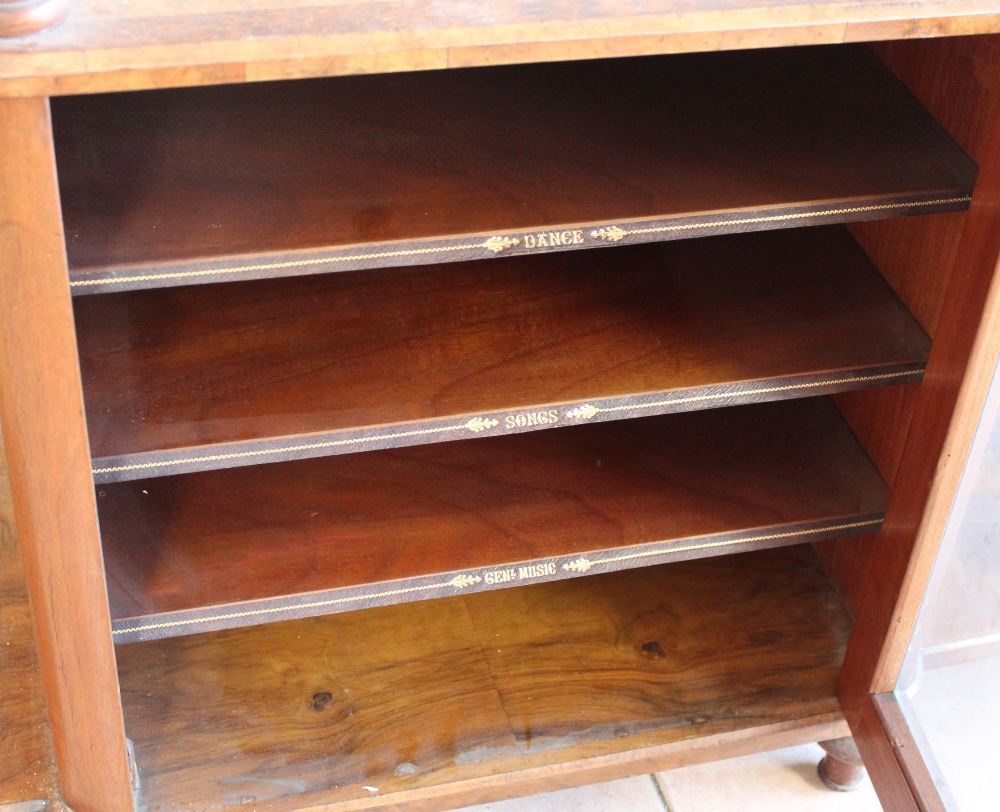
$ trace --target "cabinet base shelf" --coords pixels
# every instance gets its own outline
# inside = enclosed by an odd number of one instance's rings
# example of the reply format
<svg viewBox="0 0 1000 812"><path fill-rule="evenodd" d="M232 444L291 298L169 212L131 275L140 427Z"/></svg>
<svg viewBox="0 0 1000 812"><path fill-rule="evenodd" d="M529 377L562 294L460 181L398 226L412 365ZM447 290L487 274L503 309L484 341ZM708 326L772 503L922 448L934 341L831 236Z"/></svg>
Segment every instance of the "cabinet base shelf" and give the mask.
<svg viewBox="0 0 1000 812"><path fill-rule="evenodd" d="M127 729L135 743L143 808L225 809L250 802L258 812L297 809L328 803L364 808L430 798L442 790L459 806L483 796L454 796L465 781L471 793L512 785L539 775L584 770L623 774L677 763L671 745L751 748L753 735L807 730L826 736L839 720L836 686L851 624L840 598L808 545L693 561L477 594L118 647L118 659Z"/></svg>

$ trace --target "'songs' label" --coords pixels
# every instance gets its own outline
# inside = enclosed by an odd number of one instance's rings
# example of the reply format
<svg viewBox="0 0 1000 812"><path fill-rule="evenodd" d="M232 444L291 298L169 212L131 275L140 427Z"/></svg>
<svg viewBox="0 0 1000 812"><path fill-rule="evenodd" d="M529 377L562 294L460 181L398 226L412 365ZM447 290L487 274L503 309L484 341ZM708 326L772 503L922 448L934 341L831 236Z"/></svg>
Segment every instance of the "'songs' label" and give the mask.
<svg viewBox="0 0 1000 812"><path fill-rule="evenodd" d="M558 410L549 410L530 412L526 412L508 415L504 419L504 424L507 429L521 428L542 425L550 425L558 423Z"/></svg>

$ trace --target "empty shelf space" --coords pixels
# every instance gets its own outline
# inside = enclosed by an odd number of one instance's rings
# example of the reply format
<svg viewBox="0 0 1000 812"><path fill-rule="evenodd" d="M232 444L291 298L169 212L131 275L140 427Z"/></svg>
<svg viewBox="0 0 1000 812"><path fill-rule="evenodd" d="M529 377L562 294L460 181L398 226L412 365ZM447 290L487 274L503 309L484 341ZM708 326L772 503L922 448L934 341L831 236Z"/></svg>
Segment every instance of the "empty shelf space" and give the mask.
<svg viewBox="0 0 1000 812"><path fill-rule="evenodd" d="M832 403L822 397L638 419L504 437L439 444L98 486L98 500L115 641L128 642L480 591L700 557L877 531L888 499L888 489Z"/></svg>
<svg viewBox="0 0 1000 812"><path fill-rule="evenodd" d="M860 45L616 59L54 98L52 106L72 289L78 293L451 261L961 209L968 206L977 171L974 163L879 60Z"/></svg>
<svg viewBox="0 0 1000 812"><path fill-rule="evenodd" d="M825 227L471 263L122 293L75 299L76 315L95 480L103 482L492 435L852 389L920 379L931 343L887 283L842 227Z"/></svg>
<svg viewBox="0 0 1000 812"><path fill-rule="evenodd" d="M604 765L622 774L678 765L700 738L711 748L781 731L803 742L842 719L835 691L850 628L849 616L809 545L802 545L397 606L118 647L118 660L126 729L135 746L142 809L249 809L277 812L343 802L355 810L428 798L428 807L473 803L476 788L460 782L485 776L502 783L530 780L534 768L617 754Z"/></svg>

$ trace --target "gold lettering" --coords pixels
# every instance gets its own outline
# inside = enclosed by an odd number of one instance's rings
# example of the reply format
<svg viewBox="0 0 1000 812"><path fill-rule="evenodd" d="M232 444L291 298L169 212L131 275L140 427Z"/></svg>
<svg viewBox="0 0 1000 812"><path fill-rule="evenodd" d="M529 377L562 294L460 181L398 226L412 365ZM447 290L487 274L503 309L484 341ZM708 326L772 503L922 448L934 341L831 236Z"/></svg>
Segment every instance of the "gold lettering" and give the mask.
<svg viewBox="0 0 1000 812"><path fill-rule="evenodd" d="M560 232L549 232L534 234L528 234L524 235L524 244L526 248L531 249L538 247L553 247L575 245L580 245L584 244L584 237L583 230L567 230Z"/></svg>
<svg viewBox="0 0 1000 812"><path fill-rule="evenodd" d="M547 562L542 564L538 564L521 566L518 571L518 579L537 578L547 576L551 576L556 574L556 566L555 562Z"/></svg>
<svg viewBox="0 0 1000 812"><path fill-rule="evenodd" d="M558 410L546 410L548 411L531 412L504 416L504 426L508 429L554 424L558 422Z"/></svg>

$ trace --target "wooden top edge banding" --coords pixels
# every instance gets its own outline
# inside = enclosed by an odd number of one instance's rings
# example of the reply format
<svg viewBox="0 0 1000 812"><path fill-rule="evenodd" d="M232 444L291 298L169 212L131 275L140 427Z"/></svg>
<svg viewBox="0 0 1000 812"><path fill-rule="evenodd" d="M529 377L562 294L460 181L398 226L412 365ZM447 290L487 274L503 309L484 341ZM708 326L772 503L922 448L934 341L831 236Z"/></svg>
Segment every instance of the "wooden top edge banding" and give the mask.
<svg viewBox="0 0 1000 812"><path fill-rule="evenodd" d="M647 14L623 13L610 6L539 5L525 1L459 5L443 16L437 4L395 2L300 6L249 2L230 4L226 13L166 11L146 2L109 7L94 0L76 0L68 22L49 31L0 42L0 95L50 95L372 72L659 53L994 32L1000 29L1000 4L994 0L913 0L901 3L890 0L826 0L774 5L755 0L713 0L695 5L668 0L646 4Z"/></svg>
<svg viewBox="0 0 1000 812"><path fill-rule="evenodd" d="M917 363L898 368L840 372L818 376L804 375L785 380L756 381L603 399L555 406L547 404L515 410L373 428L202 446L197 449L146 452L94 459L93 474L97 484L340 454L468 438L512 434L583 423L671 413L788 398L804 397L921 380L925 364ZM528 420L527 414L546 414L545 422Z"/></svg>
<svg viewBox="0 0 1000 812"><path fill-rule="evenodd" d="M503 232L492 235L462 236L413 242L370 243L339 249L291 253L270 257L226 258L98 269L89 268L70 271L70 288L74 296L181 285L200 284L402 266L542 253L706 236L811 225L844 223L887 217L967 210L972 195L948 191L932 196L913 196L889 203L880 198L807 206L776 206L769 209L723 213L682 215L668 218L580 224L558 224L534 229Z"/></svg>

